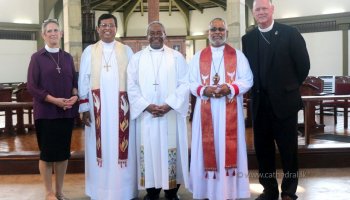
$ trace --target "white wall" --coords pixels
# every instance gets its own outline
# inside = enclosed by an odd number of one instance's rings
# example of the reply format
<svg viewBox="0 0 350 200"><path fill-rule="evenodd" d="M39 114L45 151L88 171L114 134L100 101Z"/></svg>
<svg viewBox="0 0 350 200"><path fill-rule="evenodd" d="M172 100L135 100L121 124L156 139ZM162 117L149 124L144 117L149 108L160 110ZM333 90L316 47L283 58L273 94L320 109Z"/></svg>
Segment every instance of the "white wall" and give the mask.
<svg viewBox="0 0 350 200"><path fill-rule="evenodd" d="M208 24L210 20L216 17L220 17L226 20L226 12L221 8L208 8L210 9L205 9L203 14L196 10L190 12L190 35L205 35L208 28ZM164 25L166 29L167 35L172 36L183 35L187 35L186 30L186 24L184 18L180 12L172 12L170 17L168 12L161 12L159 16L160 20ZM139 13L132 13L129 20L128 25L127 36L145 36L148 23L148 13L145 11L143 16ZM118 21L118 25L117 36L124 36L124 29L122 26L122 20L123 18L121 13L114 12L113 15L115 15ZM98 17L105 12L101 11L95 11L96 25L97 23Z"/></svg>
<svg viewBox="0 0 350 200"><path fill-rule="evenodd" d="M275 12L274 17L278 19L281 18L288 18L295 17L308 16L326 14L346 12L350 11L350 0L271 0L275 6Z"/></svg>
<svg viewBox="0 0 350 200"><path fill-rule="evenodd" d="M198 12L200 11L195 10L190 12L190 25L191 23L190 35L202 35L206 34L210 20L211 20L214 18L219 17L225 19L226 19L226 12L221 8L210 8L204 10L203 13Z"/></svg>
<svg viewBox="0 0 350 200"><path fill-rule="evenodd" d="M39 0L0 0L0 22L19 23L34 24L38 24L39 22Z"/></svg>
<svg viewBox="0 0 350 200"><path fill-rule="evenodd" d="M1 63L0 68L0 82L26 82L27 78L27 71L30 60L32 54L37 51L37 41L9 40L0 40L0 59Z"/></svg>
<svg viewBox="0 0 350 200"><path fill-rule="evenodd" d="M342 75L342 31L332 31L331 32L309 33L302 34L306 42L310 58L311 66L309 75L315 76L324 75Z"/></svg>

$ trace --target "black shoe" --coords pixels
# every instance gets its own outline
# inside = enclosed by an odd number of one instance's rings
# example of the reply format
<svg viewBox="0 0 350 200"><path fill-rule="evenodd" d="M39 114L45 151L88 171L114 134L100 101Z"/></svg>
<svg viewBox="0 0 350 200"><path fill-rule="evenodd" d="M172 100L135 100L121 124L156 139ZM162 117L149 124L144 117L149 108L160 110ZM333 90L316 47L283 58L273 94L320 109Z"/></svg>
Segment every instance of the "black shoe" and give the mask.
<svg viewBox="0 0 350 200"><path fill-rule="evenodd" d="M177 195L173 197L168 197L168 196L166 193L165 196L166 200L180 200L180 197Z"/></svg>
<svg viewBox="0 0 350 200"><path fill-rule="evenodd" d="M283 195L282 198L282 200L295 200L295 198L293 198L287 195Z"/></svg>
<svg viewBox="0 0 350 200"><path fill-rule="evenodd" d="M266 193L265 192L261 194L254 200L278 200L278 192L276 196L276 194L272 194Z"/></svg>
<svg viewBox="0 0 350 200"><path fill-rule="evenodd" d="M154 198L150 198L148 194L144 196L143 200L159 200L159 195Z"/></svg>

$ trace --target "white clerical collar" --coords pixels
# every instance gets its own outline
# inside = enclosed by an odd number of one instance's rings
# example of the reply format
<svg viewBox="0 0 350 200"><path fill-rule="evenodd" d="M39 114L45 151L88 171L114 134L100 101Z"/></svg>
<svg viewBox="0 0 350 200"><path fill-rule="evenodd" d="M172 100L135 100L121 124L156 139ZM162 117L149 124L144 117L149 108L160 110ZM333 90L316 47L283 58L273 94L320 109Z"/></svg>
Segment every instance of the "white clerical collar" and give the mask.
<svg viewBox="0 0 350 200"><path fill-rule="evenodd" d="M223 46L217 47L210 46L212 51L212 52L216 52L223 51L225 47L225 45L221 45Z"/></svg>
<svg viewBox="0 0 350 200"><path fill-rule="evenodd" d="M102 43L104 47L105 47L109 48L114 46L116 41L114 39L113 41L108 43L101 40Z"/></svg>
<svg viewBox="0 0 350 200"><path fill-rule="evenodd" d="M158 49L154 49L149 45L148 47L151 52L157 52L164 51L164 44L162 48Z"/></svg>
<svg viewBox="0 0 350 200"><path fill-rule="evenodd" d="M273 20L271 25L268 27L263 29L259 27L258 28L260 32L267 32L271 30L272 30L274 24L274 20Z"/></svg>
<svg viewBox="0 0 350 200"><path fill-rule="evenodd" d="M46 50L51 53L55 53L59 52L59 48L50 48L46 43L45 48Z"/></svg>

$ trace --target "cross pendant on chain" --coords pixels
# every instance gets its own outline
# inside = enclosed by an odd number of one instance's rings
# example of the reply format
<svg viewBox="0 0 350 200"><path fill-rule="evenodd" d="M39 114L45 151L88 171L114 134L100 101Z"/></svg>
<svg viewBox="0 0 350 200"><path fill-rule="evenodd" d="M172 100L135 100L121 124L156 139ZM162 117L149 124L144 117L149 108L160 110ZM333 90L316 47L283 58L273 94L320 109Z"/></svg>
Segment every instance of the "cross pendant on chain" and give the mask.
<svg viewBox="0 0 350 200"><path fill-rule="evenodd" d="M109 71L109 67L112 67L109 65L105 65L104 68L106 68L107 72Z"/></svg>
<svg viewBox="0 0 350 200"><path fill-rule="evenodd" d="M213 78L214 85L218 85L219 79L220 81L220 75L219 77L218 73L216 73Z"/></svg>
<svg viewBox="0 0 350 200"><path fill-rule="evenodd" d="M156 80L154 84L153 82L154 88L155 86L155 90L156 92L156 87L160 84L156 83Z"/></svg>
<svg viewBox="0 0 350 200"><path fill-rule="evenodd" d="M57 64L56 70L57 70L59 74L61 73L61 69Z"/></svg>

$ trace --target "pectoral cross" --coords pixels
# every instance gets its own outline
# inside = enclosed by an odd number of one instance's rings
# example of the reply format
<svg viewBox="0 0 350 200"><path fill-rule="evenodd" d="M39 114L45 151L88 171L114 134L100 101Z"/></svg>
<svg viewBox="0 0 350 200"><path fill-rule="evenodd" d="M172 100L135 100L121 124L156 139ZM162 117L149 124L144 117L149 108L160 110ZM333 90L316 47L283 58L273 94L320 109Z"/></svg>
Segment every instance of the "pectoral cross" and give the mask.
<svg viewBox="0 0 350 200"><path fill-rule="evenodd" d="M109 69L111 66L107 64L107 65L104 66L104 69L105 67L108 73Z"/></svg>
<svg viewBox="0 0 350 200"><path fill-rule="evenodd" d="M59 74L61 73L61 69L57 64L56 70L57 70Z"/></svg>
<svg viewBox="0 0 350 200"><path fill-rule="evenodd" d="M213 78L214 85L218 85L219 79L220 81L220 76L216 73Z"/></svg>
<svg viewBox="0 0 350 200"><path fill-rule="evenodd" d="M154 84L153 82L154 88L155 86L155 90L156 92L156 87L160 84L156 83L156 80Z"/></svg>

